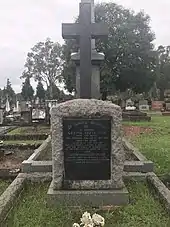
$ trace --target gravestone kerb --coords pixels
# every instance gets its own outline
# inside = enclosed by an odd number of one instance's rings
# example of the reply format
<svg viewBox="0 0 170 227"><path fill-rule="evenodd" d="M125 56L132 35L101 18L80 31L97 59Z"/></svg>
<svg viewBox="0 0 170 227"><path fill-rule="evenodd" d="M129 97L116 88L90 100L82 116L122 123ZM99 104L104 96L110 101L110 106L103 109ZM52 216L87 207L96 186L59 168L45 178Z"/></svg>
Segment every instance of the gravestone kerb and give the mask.
<svg viewBox="0 0 170 227"><path fill-rule="evenodd" d="M60 104L56 107L52 108L51 114L52 114L51 122L52 128L52 149L53 171L53 179L54 189L57 190L63 189L63 185L67 185L71 189L119 189L124 187L123 180L122 180L124 164L125 159L123 146L122 141L122 130L121 119L122 121L121 111L120 107L108 102L106 102L99 100L77 99ZM80 181L73 180L66 180L64 177L65 170L64 163L63 138L63 118L72 117L81 117L88 118L93 117L100 112L100 116L104 116L111 117L111 178L108 180L78 180Z"/></svg>

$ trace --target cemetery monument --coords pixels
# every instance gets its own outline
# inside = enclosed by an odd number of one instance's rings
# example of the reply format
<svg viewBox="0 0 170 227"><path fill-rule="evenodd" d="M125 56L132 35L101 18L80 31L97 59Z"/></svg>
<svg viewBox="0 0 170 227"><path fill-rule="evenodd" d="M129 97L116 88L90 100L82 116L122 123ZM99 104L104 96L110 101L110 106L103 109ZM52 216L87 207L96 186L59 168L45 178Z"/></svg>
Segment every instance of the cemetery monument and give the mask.
<svg viewBox="0 0 170 227"><path fill-rule="evenodd" d="M139 103L139 110L142 111L149 111L150 109L148 103L148 101L146 100L140 100Z"/></svg>
<svg viewBox="0 0 170 227"><path fill-rule="evenodd" d="M92 58L91 39L99 37L107 33L107 26L91 22L92 2L88 0L82 0L80 4L80 24L63 24L63 38L71 38L79 36L80 44L80 99L77 99L59 104L51 109L52 142L53 179L48 191L48 204L51 206L57 206L61 204L72 206L80 205L87 203L94 206L117 205L123 205L129 202L128 192L123 182L123 173L125 157L122 140L122 125L121 123L122 115L120 107L111 103L95 99L91 99L92 95L91 88L92 66Z"/></svg>
<svg viewBox="0 0 170 227"><path fill-rule="evenodd" d="M2 125L4 121L4 112L3 108L0 108L0 125Z"/></svg>
<svg viewBox="0 0 170 227"><path fill-rule="evenodd" d="M128 101L126 104L126 105L125 109L124 109L122 114L124 122L125 121L151 121L151 117L147 115L147 113L141 111L149 111L149 107L148 102L147 100L140 100L139 103L139 111L134 105L133 106L131 101L130 108L127 104L130 103L130 100L126 100Z"/></svg>
<svg viewBox="0 0 170 227"><path fill-rule="evenodd" d="M101 95L100 92L100 64L103 62L104 58L104 54L102 53L98 53L96 50L95 43L95 39L92 39L91 42L91 62L92 66L91 85L91 94L92 98L99 99ZM72 53L71 55L71 59L75 62L76 66L76 97L79 98L80 98L80 51L77 53ZM94 8L94 0L90 0L89 2L91 3L91 23L94 23L95 21ZM108 33L106 32L108 31L104 31L105 28L103 28L103 35ZM90 19L90 16L89 17Z"/></svg>
<svg viewBox="0 0 170 227"><path fill-rule="evenodd" d="M30 107L26 101L22 101L20 104L21 118L21 122L24 124L29 124L27 125L31 124L32 120L31 108Z"/></svg>
<svg viewBox="0 0 170 227"><path fill-rule="evenodd" d="M76 88L78 93L78 97L85 98L98 98L100 91L99 92L100 86L100 74L98 65L104 59L104 55L100 53L100 54L95 51L95 41L90 39L99 38L108 35L108 28L101 23L98 24L94 23L94 1L88 0L82 0L80 7L80 14L79 23L71 24L63 24L62 29L63 39L72 39L79 38L80 52L76 55L72 54L72 59L77 62L77 77L76 75L77 80L76 82L77 86ZM88 88L83 85L87 84L91 85ZM95 66L89 67L92 62ZM80 63L80 67L78 66Z"/></svg>
<svg viewBox="0 0 170 227"><path fill-rule="evenodd" d="M165 108L165 112L162 113L163 116L170 116L170 89L166 89L168 90L165 90L164 95Z"/></svg>

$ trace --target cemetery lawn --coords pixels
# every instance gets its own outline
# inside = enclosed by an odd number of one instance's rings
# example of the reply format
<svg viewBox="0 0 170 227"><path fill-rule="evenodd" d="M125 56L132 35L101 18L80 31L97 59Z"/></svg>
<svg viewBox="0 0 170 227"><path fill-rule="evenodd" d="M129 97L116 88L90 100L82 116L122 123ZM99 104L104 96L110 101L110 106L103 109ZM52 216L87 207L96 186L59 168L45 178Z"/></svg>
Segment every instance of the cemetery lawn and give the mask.
<svg viewBox="0 0 170 227"><path fill-rule="evenodd" d="M21 134L49 134L50 132L50 127L48 126L39 126L35 129L34 127L23 127L17 128L9 132L7 135L13 135L18 134L16 135Z"/></svg>
<svg viewBox="0 0 170 227"><path fill-rule="evenodd" d="M11 182L8 180L9 181L5 180L0 180L0 195L4 192Z"/></svg>
<svg viewBox="0 0 170 227"><path fill-rule="evenodd" d="M2 226L15 227L22 227L20 226L29 227L35 226L38 227L71 227L74 222L78 222L83 212L88 211L92 213L96 213L100 214L105 218L106 222L106 227L166 227L170 226L170 218L158 200L155 200L147 187L144 183L134 182L128 183L128 189L130 193L131 199L131 204L124 207L119 208L115 208L109 211L103 211L85 208L76 211L68 208L60 207L56 209L47 208L45 200L46 195L48 188L49 184L43 184L29 185L25 190L21 196L21 199L18 203L10 213L7 219L5 224Z"/></svg>
<svg viewBox="0 0 170 227"><path fill-rule="evenodd" d="M37 141L33 140L23 140L25 141L19 140L14 140L10 141L4 141L2 145L4 144L5 145L41 145L43 142L43 140L35 140Z"/></svg>
<svg viewBox="0 0 170 227"><path fill-rule="evenodd" d="M158 116L152 116L152 121L150 122L135 122L137 123L129 122L125 122L124 125L135 126L147 127L152 128L152 132L147 133L143 133L137 136L134 136L129 138L130 140L139 150L142 153L146 156L146 158L154 162L155 166L155 170L156 174L160 175L165 174L170 174L170 117Z"/></svg>

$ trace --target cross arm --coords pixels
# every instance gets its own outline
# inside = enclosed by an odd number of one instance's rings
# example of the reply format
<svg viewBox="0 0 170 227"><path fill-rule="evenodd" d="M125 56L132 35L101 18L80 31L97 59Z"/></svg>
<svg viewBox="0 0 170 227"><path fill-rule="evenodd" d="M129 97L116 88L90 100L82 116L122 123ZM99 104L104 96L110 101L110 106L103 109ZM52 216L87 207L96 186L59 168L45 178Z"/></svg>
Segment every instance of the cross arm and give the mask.
<svg viewBox="0 0 170 227"><path fill-rule="evenodd" d="M65 23L63 24L62 25L62 37L65 39L73 39L77 38L80 34L80 24L76 23L78 24Z"/></svg>
<svg viewBox="0 0 170 227"><path fill-rule="evenodd" d="M107 24L101 23L92 23L91 26L91 35L93 39L106 36L109 34L109 30Z"/></svg>

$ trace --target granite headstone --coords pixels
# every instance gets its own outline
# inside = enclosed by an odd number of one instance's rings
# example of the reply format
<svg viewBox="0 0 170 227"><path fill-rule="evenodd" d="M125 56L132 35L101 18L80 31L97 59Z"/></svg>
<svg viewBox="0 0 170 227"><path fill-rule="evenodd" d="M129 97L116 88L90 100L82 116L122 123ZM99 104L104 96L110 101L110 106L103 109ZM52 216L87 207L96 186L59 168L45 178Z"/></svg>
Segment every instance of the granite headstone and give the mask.
<svg viewBox="0 0 170 227"><path fill-rule="evenodd" d="M125 157L122 141L122 136L121 132L122 127L121 123L122 115L120 107L109 102L105 102L100 100L88 99L78 99L59 104L51 110L52 138L52 149L53 171L53 180L49 189L48 193L51 204L55 205L63 201L76 205L76 203L91 200L91 202L98 205L102 203L106 205L111 204L117 205L128 203L128 193L123 182L123 173Z"/></svg>

